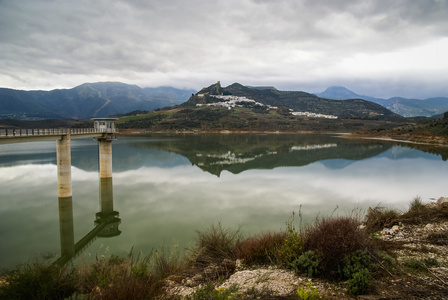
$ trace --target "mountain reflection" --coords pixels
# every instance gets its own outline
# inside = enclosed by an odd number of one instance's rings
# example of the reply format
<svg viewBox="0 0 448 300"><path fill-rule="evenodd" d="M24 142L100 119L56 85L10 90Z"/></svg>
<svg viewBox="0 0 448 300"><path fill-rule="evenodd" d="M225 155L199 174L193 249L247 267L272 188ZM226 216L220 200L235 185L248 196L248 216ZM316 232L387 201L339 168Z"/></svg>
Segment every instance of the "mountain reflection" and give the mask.
<svg viewBox="0 0 448 300"><path fill-rule="evenodd" d="M160 135L121 137L114 142L113 159L113 172L120 172L138 169L142 167L172 167L182 165L195 165L205 171L218 176L225 170L235 174L251 169L272 169L278 167L303 166L320 161L329 169L344 168L354 162L382 154L391 159L400 159L411 156L421 156L420 152L411 150L416 149L429 153L441 155L445 161L448 156L448 150L444 148L437 148L426 145L406 144L400 144L401 147L395 147L397 143L378 141L360 141L350 140L326 134L238 134L164 135ZM56 156L54 152L54 143L40 142L37 145L40 151L36 152L26 144L2 145L2 152L0 156L0 167L28 164L56 164ZM98 171L98 143L90 139L72 140L72 166L87 171ZM328 160L340 160L335 163L328 163ZM397 148L401 153L389 151Z"/></svg>
<svg viewBox="0 0 448 300"><path fill-rule="evenodd" d="M251 134L233 135L209 135L177 135L175 139L159 140L143 143L135 143L134 147L145 147L174 152L187 158L193 164L205 171L218 176L225 170L235 174L251 169L271 169L279 167L304 166L318 161L332 159L359 160L379 155L393 146L382 143L364 143L340 138L328 135L305 134L301 135L284 134L258 135Z"/></svg>

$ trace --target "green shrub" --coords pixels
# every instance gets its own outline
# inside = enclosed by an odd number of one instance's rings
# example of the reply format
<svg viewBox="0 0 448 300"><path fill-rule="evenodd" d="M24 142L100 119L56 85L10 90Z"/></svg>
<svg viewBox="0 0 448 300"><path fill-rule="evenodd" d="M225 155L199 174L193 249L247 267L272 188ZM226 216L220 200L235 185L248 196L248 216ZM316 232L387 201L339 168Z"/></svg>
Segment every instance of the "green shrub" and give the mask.
<svg viewBox="0 0 448 300"><path fill-rule="evenodd" d="M343 260L342 267L342 272L341 272L344 277L344 278L348 279L353 277L353 275L364 269L368 269L371 267L371 263L369 254L364 250L358 250L354 252L346 256L347 257Z"/></svg>
<svg viewBox="0 0 448 300"><path fill-rule="evenodd" d="M424 257L423 262L426 265L424 266L431 267L438 267L440 265L438 261L434 258L425 258Z"/></svg>
<svg viewBox="0 0 448 300"><path fill-rule="evenodd" d="M429 273L428 267L429 268L430 267L439 266L439 262L436 259L432 258L425 258L420 260L413 258L411 258L404 261L403 264L407 270L408 271L414 273Z"/></svg>
<svg viewBox="0 0 448 300"><path fill-rule="evenodd" d="M295 214L295 212L287 223L286 222L287 228L287 234L283 244L279 250L278 255L280 261L286 265L290 265L294 261L303 253L303 242L302 238L296 230L294 224L294 218ZM300 212L299 215L300 217Z"/></svg>
<svg viewBox="0 0 448 300"><path fill-rule="evenodd" d="M416 273L423 273L427 272L427 269L423 262L414 258L409 258L411 259L406 259L403 263L403 264L406 268L408 271Z"/></svg>
<svg viewBox="0 0 448 300"><path fill-rule="evenodd" d="M196 292L191 295L186 297L185 299L190 300L224 300L229 299L229 298L232 294L237 292L237 288L235 284L227 289L215 289L214 285L211 282L207 283L196 291Z"/></svg>
<svg viewBox="0 0 448 300"><path fill-rule="evenodd" d="M370 272L367 268L363 268L353 274L352 278L348 280L349 287L349 291L351 294L358 295L366 292L368 289L370 285L371 281L371 276Z"/></svg>
<svg viewBox="0 0 448 300"><path fill-rule="evenodd" d="M298 234L291 232L290 233L286 238L284 242L280 248L278 253L279 259L279 260L287 265L288 265L294 261L300 256L303 251L303 244L302 239Z"/></svg>
<svg viewBox="0 0 448 300"><path fill-rule="evenodd" d="M346 256L341 267L341 271L340 272L344 279L348 279L349 289L349 293L356 295L366 292L371 282L371 275L369 270L372 266L370 257L367 251L363 250L358 250Z"/></svg>
<svg viewBox="0 0 448 300"><path fill-rule="evenodd" d="M291 263L290 265L296 274L300 275L304 275L310 277L316 277L319 273L319 266L321 259L319 255L315 252L312 250L308 250Z"/></svg>
<svg viewBox="0 0 448 300"><path fill-rule="evenodd" d="M322 299L317 289L317 288L312 287L311 283L306 283L306 285L298 288L297 292L299 299L304 300L315 300Z"/></svg>

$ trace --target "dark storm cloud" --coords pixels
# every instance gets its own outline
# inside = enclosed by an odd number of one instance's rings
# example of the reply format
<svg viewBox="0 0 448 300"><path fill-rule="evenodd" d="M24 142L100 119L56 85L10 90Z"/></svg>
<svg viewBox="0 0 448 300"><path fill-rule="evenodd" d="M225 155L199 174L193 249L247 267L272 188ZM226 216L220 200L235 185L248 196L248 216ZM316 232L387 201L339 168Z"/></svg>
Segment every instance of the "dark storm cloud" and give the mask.
<svg viewBox="0 0 448 300"><path fill-rule="evenodd" d="M114 1L24 0L20 1L6 0L0 2L0 81L4 87L39 88L70 87L87 81L118 80L143 86L171 85L198 89L217 80L230 84L236 80L246 84L268 84L288 89L314 86L323 87L341 82L367 86L373 81L390 82L390 77L401 78L399 87L408 81L418 82L417 72L426 77L437 74L438 78L432 87L433 91L446 92L440 84L440 72L448 67L446 59L439 54L424 58L433 44L442 50L448 50L448 1L378 0L357 1L337 0L238 0L218 1L190 0ZM395 57L406 57L399 65ZM382 63L385 70L381 73Z"/></svg>

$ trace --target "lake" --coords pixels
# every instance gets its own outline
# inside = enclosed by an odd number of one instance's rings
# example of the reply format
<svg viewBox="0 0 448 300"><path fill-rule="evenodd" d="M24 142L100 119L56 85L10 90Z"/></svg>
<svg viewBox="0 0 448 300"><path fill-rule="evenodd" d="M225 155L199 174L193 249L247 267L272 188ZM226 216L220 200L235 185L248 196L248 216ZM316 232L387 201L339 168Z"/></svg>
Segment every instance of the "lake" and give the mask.
<svg viewBox="0 0 448 300"><path fill-rule="evenodd" d="M78 253L77 260L87 260L92 257L111 254L124 255L131 250L147 254L153 249L164 247L169 250L176 244L181 250L192 246L198 230L206 230L213 224L221 223L225 227L241 230L246 236L268 231L284 230L293 212L301 212L303 222L310 222L318 216L345 215L352 213L364 213L367 208L379 205L406 211L410 201L418 195L426 203L447 195L448 164L441 156L406 147L378 141L353 141L330 135L247 134L243 135L188 135L120 136L113 144L113 188L108 192L118 219L106 233L90 235L85 247ZM22 262L50 253L60 256L62 240L57 190L56 146L54 141L0 145L0 268L11 268ZM95 221L101 209L100 196L100 179L98 173L98 143L91 139L73 139L71 143L73 202L73 215L74 241L78 242L95 228ZM61 217L61 224L67 221Z"/></svg>

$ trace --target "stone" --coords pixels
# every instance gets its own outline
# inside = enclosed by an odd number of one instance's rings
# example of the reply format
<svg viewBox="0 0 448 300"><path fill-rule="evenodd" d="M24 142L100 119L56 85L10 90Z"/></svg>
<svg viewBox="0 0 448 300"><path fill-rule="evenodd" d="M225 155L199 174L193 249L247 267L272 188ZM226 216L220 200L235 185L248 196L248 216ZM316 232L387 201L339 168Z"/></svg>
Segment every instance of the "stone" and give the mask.
<svg viewBox="0 0 448 300"><path fill-rule="evenodd" d="M440 197L437 201L437 205L440 205L438 206L445 204L443 203L448 203L448 197Z"/></svg>

